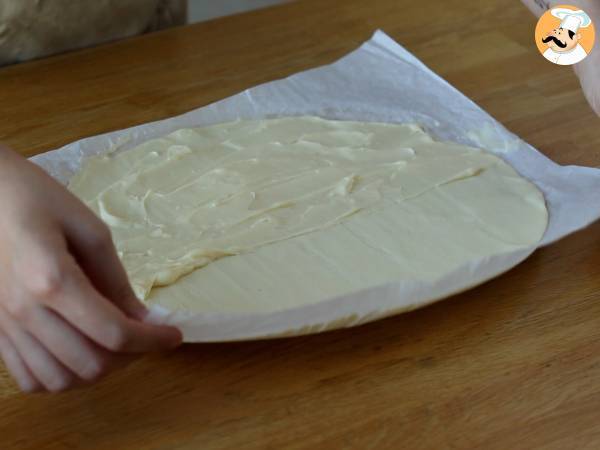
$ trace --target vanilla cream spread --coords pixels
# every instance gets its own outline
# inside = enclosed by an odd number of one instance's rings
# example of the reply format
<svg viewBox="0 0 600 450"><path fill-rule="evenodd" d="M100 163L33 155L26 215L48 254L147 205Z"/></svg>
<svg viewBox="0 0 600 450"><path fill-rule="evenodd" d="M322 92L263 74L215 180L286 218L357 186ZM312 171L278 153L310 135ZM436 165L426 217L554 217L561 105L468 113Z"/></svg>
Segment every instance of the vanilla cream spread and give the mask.
<svg viewBox="0 0 600 450"><path fill-rule="evenodd" d="M68 186L110 226L116 248L138 297L172 308L199 311L241 311L274 310L312 302L394 279L433 280L469 260L535 244L542 238L548 220L543 195L499 158L485 151L447 142L437 142L416 125L330 121L314 117L291 117L268 120L235 122L194 129L183 129L120 154L90 158Z"/></svg>

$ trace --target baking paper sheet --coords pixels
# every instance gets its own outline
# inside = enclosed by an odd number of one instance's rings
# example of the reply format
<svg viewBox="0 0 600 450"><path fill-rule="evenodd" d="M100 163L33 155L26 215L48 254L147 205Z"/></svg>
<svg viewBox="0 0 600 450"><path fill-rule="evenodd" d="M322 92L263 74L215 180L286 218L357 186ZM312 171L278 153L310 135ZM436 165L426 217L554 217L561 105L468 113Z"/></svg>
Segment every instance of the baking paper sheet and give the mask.
<svg viewBox="0 0 600 450"><path fill-rule="evenodd" d="M540 245L546 245L588 225L600 217L600 169L557 165L506 129L478 106L430 70L415 57L381 31L377 31L369 41L335 63L252 88L232 97L177 117L85 139L31 159L64 184L79 169L85 157L111 151L125 151L145 141L182 128L203 126L240 119L253 119L299 115L314 115L332 119L401 123L417 122L439 140L448 140L483 148L500 156L544 192L550 216L548 228ZM242 314L173 312L154 307L149 320L179 326L187 342L229 341L304 334L354 325L420 307L479 284L512 268L534 252L535 247L473 261L434 283L401 280L308 305L274 313Z"/></svg>

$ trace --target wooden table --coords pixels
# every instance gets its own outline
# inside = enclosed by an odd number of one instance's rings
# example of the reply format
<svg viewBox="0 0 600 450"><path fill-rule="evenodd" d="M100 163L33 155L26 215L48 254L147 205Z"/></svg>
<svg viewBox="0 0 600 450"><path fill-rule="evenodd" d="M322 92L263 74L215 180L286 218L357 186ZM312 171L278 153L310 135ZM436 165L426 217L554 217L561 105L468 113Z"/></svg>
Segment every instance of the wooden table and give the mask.
<svg viewBox="0 0 600 450"><path fill-rule="evenodd" d="M356 328L300 338L246 343L185 346L172 354L147 357L94 387L61 395L22 396L0 372L0 449L129 449L144 450L223 449L445 448L528 449L600 448L600 222L538 252L520 266L492 282L422 310ZM398 0L309 0L146 36L102 47L0 70L0 139L28 156L81 138L170 116L213 102L260 83L334 61L370 37L380 27L524 139L559 163L600 166L600 123L587 106L571 69L550 65L537 53L532 39L535 21L516 0L457 1L451 0L421 2Z"/></svg>

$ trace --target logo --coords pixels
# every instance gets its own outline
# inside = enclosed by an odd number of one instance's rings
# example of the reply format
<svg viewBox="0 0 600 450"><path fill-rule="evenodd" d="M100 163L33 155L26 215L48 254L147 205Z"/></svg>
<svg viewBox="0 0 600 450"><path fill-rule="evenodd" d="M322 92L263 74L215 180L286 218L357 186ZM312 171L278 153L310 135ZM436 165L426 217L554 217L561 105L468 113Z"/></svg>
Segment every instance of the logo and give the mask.
<svg viewBox="0 0 600 450"><path fill-rule="evenodd" d="M592 50L595 42L595 27L590 17L585 11L569 5L560 5L545 12L538 22L535 33L535 38L538 49L547 60L558 65L573 65L585 59Z"/></svg>

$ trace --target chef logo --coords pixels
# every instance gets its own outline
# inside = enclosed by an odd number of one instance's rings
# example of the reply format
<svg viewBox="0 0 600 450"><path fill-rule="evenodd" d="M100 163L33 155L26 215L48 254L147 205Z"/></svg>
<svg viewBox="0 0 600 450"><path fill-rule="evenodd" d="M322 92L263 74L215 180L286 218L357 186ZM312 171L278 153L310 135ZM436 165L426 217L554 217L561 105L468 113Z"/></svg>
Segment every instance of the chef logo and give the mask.
<svg viewBox="0 0 600 450"><path fill-rule="evenodd" d="M561 5L547 11L540 19L536 27L535 38L538 49L547 60L557 65L572 65L584 60L593 49L595 38L595 30L593 22L586 12L575 7L567 5Z"/></svg>

